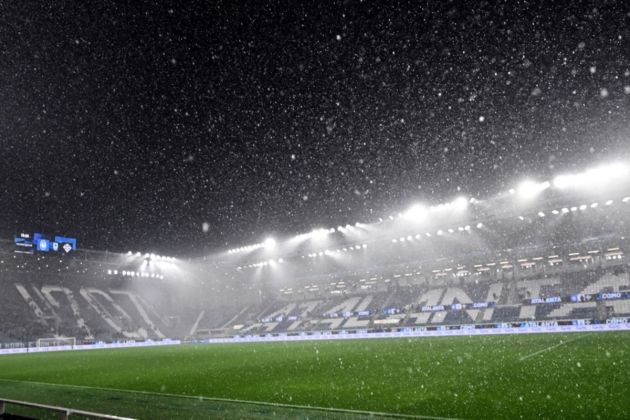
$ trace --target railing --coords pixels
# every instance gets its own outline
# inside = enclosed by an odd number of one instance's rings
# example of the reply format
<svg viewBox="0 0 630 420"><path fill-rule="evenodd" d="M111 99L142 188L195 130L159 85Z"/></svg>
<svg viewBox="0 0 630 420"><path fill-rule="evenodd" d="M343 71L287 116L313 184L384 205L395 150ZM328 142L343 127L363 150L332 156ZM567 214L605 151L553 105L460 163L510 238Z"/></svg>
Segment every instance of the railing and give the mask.
<svg viewBox="0 0 630 420"><path fill-rule="evenodd" d="M66 420L70 418L70 416L75 415L91 418L98 419L130 420L134 420L126 417L122 417L74 409L36 403L0 398L0 416L6 414L6 405L15 405L40 409L58 413L60 419Z"/></svg>

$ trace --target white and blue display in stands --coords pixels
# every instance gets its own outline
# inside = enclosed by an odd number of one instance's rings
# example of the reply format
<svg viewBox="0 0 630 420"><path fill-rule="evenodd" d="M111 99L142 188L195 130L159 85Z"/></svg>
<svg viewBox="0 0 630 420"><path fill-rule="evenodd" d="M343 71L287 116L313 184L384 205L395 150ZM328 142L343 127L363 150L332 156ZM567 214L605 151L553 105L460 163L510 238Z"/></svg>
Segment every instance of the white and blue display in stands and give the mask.
<svg viewBox="0 0 630 420"><path fill-rule="evenodd" d="M22 253L27 253L31 254L35 251L46 253L53 253L68 254L77 250L77 242L76 238L61 236L54 236L52 239L40 233L35 233L32 235L25 233L23 233L15 237L15 252Z"/></svg>

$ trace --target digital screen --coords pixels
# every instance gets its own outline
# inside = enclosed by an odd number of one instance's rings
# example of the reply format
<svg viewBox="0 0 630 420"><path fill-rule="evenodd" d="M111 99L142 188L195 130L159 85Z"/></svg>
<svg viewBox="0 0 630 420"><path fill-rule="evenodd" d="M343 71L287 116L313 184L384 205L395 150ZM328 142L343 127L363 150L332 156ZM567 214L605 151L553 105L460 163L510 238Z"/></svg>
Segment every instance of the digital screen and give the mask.
<svg viewBox="0 0 630 420"><path fill-rule="evenodd" d="M19 253L27 253L31 254L35 251L43 253L53 253L68 254L77 250L77 242L76 238L61 236L56 236L52 239L40 233L34 233L32 236L26 233L22 233L15 236L14 243L15 247L14 252Z"/></svg>
<svg viewBox="0 0 630 420"><path fill-rule="evenodd" d="M19 253L25 253L32 254L34 250L33 241L31 235L25 233L19 234L21 235L16 235L14 239L14 243L15 247L14 252Z"/></svg>

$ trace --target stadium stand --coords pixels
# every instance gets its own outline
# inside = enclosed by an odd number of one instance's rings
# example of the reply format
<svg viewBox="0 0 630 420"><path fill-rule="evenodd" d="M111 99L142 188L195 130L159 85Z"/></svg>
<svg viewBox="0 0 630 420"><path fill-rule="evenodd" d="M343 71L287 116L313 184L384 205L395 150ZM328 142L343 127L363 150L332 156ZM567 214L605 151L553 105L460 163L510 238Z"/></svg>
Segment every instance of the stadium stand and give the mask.
<svg viewBox="0 0 630 420"><path fill-rule="evenodd" d="M592 206L584 213L576 205L554 220L547 217L515 217L484 213L493 209L478 208L477 220L460 221L467 224L442 235L380 237L377 252L365 244L354 248L351 264L341 264L334 258L306 258L310 251L307 245L293 250L292 261L282 276L274 276L274 270L247 269L242 260L258 258L265 250L254 251L239 260L197 258L159 272L160 264L148 264L151 258L141 255L86 251L65 258L16 254L8 244L0 242L0 346L11 347L49 337L75 337L78 343L125 340L159 340L163 338L202 340L215 337L408 328L440 328L460 325L471 326L537 322L605 322L617 317L630 317L630 281L627 254L630 244L625 226L630 226L629 199L604 210ZM469 225L479 226L473 235ZM152 269L140 272L138 266Z"/></svg>

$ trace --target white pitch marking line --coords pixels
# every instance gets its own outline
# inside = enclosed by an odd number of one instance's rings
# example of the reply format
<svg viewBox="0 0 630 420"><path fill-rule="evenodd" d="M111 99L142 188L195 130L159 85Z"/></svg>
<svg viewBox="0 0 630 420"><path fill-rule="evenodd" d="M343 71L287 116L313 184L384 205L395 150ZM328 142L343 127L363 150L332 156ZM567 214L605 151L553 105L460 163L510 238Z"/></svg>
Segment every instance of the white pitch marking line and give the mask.
<svg viewBox="0 0 630 420"><path fill-rule="evenodd" d="M553 350L554 349L563 345L565 345L571 342L573 342L585 336L583 335L570 340L564 341L562 341L559 343L546 348L521 357L518 361L523 361L542 353Z"/></svg>
<svg viewBox="0 0 630 420"><path fill-rule="evenodd" d="M308 410L355 414L366 415L372 417L376 417L412 419L439 420L460 420L456 418L407 414L380 412L329 407L307 406L280 403L234 399L209 397L167 393L115 388L89 386L85 385L64 384L21 380L0 378L0 381L18 383L65 387L83 389L88 389L146 395L201 400L213 402L235 403L266 406L294 409L304 409Z"/></svg>

